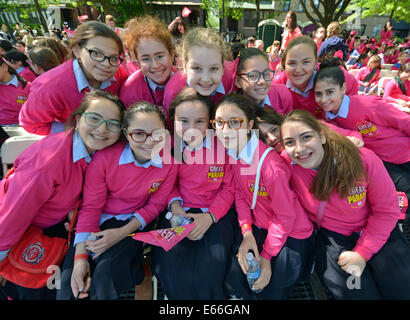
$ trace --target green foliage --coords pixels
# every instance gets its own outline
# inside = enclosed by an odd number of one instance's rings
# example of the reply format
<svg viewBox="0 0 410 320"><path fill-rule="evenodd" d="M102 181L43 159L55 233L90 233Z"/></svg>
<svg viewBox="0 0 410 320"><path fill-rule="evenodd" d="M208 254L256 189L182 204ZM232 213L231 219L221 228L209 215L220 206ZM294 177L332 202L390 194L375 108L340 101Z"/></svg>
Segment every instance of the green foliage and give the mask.
<svg viewBox="0 0 410 320"><path fill-rule="evenodd" d="M399 21L405 21L410 23L410 10L409 12L410 4L410 0L354 0L349 8L354 10L354 8L362 8L361 13L362 17L381 16L387 16L392 19ZM356 15L354 17L350 17L346 20L354 19Z"/></svg>

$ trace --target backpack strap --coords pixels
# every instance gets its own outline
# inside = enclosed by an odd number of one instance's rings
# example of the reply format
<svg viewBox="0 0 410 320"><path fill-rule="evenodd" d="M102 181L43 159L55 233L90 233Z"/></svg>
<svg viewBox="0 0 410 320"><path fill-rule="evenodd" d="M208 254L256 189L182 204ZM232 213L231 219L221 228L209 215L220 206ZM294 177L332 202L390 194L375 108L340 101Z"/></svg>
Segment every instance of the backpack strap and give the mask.
<svg viewBox="0 0 410 320"><path fill-rule="evenodd" d="M274 149L272 147L268 147L270 148L267 148L261 157L258 164L257 172L256 176L252 202L251 209L252 210L254 209L256 204L257 194L259 190L260 171L261 171L262 164L265 158L270 151Z"/></svg>

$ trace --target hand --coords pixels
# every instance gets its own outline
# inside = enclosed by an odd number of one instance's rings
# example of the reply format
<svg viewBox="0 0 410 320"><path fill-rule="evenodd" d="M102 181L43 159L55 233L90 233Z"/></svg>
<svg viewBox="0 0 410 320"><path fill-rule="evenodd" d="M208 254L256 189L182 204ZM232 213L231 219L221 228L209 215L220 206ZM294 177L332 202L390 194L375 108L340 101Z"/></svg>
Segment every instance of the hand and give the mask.
<svg viewBox="0 0 410 320"><path fill-rule="evenodd" d="M269 284L271 277L272 273L271 266L271 262L268 260L260 256L261 270L260 276L254 284L253 287L256 290L261 290Z"/></svg>
<svg viewBox="0 0 410 320"><path fill-rule="evenodd" d="M348 273L357 277L361 276L365 268L366 264L366 260L358 253L354 251L345 251L339 255L338 264L342 269L343 270Z"/></svg>
<svg viewBox="0 0 410 320"><path fill-rule="evenodd" d="M181 215L185 216L186 214L185 210L183 209L179 200L174 200L170 206L172 214L178 216L176 215Z"/></svg>
<svg viewBox="0 0 410 320"><path fill-rule="evenodd" d="M360 148L364 146L364 142L360 139L356 137L352 136L346 136L350 141L354 143L356 147Z"/></svg>
<svg viewBox="0 0 410 320"><path fill-rule="evenodd" d="M0 286L5 286L7 281L8 280L4 278L4 277L0 275Z"/></svg>
<svg viewBox="0 0 410 320"><path fill-rule="evenodd" d="M260 261L260 258L257 246L256 241L251 231L247 231L243 236L243 240L238 250L238 254L237 255L238 261L244 274L247 274L248 268L248 264L246 258L246 254L251 250L252 250L256 259Z"/></svg>
<svg viewBox="0 0 410 320"><path fill-rule="evenodd" d="M213 223L212 217L207 213L199 214L192 214L188 213L185 215L189 218L194 220L195 224L195 226L187 236L187 238L193 241L200 240L210 227Z"/></svg>
<svg viewBox="0 0 410 320"><path fill-rule="evenodd" d="M75 209L74 209L70 211L67 216L68 216L68 222L64 223L64 226L67 231L70 231L69 228L71 221L73 218L75 211Z"/></svg>
<svg viewBox="0 0 410 320"><path fill-rule="evenodd" d="M86 249L97 254L92 258L95 259L104 252L124 238L118 227L112 229L107 229L103 231L95 233L92 233L92 235L95 235L98 239L94 241L86 240Z"/></svg>
<svg viewBox="0 0 410 320"><path fill-rule="evenodd" d="M71 286L74 297L82 299L88 297L88 292L90 288L91 283L90 270L90 266L88 261L84 259L80 259L75 262L71 278Z"/></svg>

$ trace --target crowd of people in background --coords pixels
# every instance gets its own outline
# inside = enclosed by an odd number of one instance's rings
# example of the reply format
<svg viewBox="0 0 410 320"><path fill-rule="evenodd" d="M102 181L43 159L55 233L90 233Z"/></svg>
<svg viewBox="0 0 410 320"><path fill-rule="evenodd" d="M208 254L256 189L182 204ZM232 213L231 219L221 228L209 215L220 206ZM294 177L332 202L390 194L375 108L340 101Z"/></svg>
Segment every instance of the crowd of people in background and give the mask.
<svg viewBox="0 0 410 320"><path fill-rule="evenodd" d="M337 299L410 299L410 249L397 224L408 223L409 211L402 213L397 199L400 191L410 199L410 82L409 38L398 40L394 37L391 23L387 22L379 39L359 36L357 32L342 30L337 20L316 30L313 36L303 35L294 12L287 13L282 37L268 46L260 39L251 36L239 44L226 42L224 36L210 28L187 26L179 16L168 25L155 16L134 17L118 28L114 16L107 15L104 23L82 17L76 30L51 30L47 36L36 36L30 28L17 27L12 36L3 29L0 40L0 116L1 142L9 138L3 127L20 126L30 133L45 137L28 148L16 159L12 172L3 172L0 191L0 299L117 299L134 288L143 295L153 273L169 299L287 299L299 281L308 279L314 267L332 296ZM7 279L2 272L2 264L30 226L42 228L45 234L66 238L74 212L78 213L75 235L62 264L61 289L23 287ZM143 243L132 239L130 234L173 226L165 216L167 210L196 224L187 237L169 251L152 246L147 264ZM247 280L249 250L260 263L260 276L250 287ZM361 279L361 290L353 290L346 285L351 275Z"/></svg>

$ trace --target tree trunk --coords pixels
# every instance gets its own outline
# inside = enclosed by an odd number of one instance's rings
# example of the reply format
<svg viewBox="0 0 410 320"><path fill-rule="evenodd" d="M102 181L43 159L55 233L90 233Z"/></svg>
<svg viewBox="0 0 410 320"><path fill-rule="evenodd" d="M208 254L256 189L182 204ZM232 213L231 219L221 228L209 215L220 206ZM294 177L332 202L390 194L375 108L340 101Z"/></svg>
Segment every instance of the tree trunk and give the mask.
<svg viewBox="0 0 410 320"><path fill-rule="evenodd" d="M392 19L394 15L394 13L396 9L398 4L398 0L396 0L391 12L389 17L389 21L392 21Z"/></svg>
<svg viewBox="0 0 410 320"><path fill-rule="evenodd" d="M256 19L255 34L257 38L258 35L258 25L260 21L260 0L255 0L256 10Z"/></svg>
<svg viewBox="0 0 410 320"><path fill-rule="evenodd" d="M43 27L45 32L49 31L48 30L48 27L45 19L42 13L38 0L34 0L34 5L35 3L36 10L39 16L40 22Z"/></svg>

